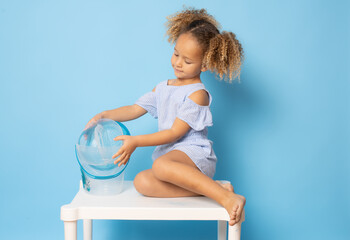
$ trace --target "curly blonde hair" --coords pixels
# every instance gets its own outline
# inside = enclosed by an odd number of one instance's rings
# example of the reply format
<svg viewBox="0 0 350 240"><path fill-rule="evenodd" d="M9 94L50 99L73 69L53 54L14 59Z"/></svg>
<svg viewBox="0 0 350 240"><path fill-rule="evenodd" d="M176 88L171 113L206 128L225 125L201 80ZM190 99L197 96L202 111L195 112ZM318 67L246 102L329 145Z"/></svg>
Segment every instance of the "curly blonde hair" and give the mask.
<svg viewBox="0 0 350 240"><path fill-rule="evenodd" d="M244 60L243 49L235 34L231 32L223 31L220 33L219 29L222 28L212 15L208 14L205 9L183 8L185 9L167 17L166 25L167 29L168 41L173 44L181 34L187 33L191 33L202 47L203 51L203 60L202 64L209 70L216 73L220 78L230 82L236 78L240 79L241 66Z"/></svg>

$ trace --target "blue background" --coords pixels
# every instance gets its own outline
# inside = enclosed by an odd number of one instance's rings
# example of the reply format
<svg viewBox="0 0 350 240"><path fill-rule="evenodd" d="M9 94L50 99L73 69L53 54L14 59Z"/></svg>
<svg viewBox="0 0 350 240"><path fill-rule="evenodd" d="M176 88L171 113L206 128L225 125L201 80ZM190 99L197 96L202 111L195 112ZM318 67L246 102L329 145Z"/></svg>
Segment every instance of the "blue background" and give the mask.
<svg viewBox="0 0 350 240"><path fill-rule="evenodd" d="M98 112L130 104L161 81L174 77L170 62L173 47L165 40L165 17L181 9L183 5L206 8L222 25L224 30L234 31L245 49L246 60L242 70L241 83L229 84L216 80L210 72L203 74L203 81L213 96L212 108L214 124L209 133L219 160L215 179L229 179L237 192L247 197L246 220L242 227L242 239L349 239L350 195L350 118L350 80L350 4L345 1L182 1L115 1L109 0L39 1L0 0L0 102L1 106L0 131L1 172L0 177L0 239L63 239L63 224L60 220L60 206L70 202L78 189L80 174L74 153L74 144L87 121ZM172 221L168 222L152 221L94 221L94 239L216 239L216 222ZM138 172L151 167L152 147L136 149L126 172L126 180L132 180ZM147 116L125 123L133 135L156 132L157 123L151 116Z"/></svg>

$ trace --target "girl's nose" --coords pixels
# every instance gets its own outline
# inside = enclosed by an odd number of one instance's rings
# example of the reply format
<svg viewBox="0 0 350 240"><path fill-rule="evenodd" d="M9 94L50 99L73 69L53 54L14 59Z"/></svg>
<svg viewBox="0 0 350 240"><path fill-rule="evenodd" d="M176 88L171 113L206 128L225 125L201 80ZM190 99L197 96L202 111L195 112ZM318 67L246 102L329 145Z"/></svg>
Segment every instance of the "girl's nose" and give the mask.
<svg viewBox="0 0 350 240"><path fill-rule="evenodd" d="M182 67L182 64L180 59L177 59L176 63L175 61L175 66L178 67Z"/></svg>

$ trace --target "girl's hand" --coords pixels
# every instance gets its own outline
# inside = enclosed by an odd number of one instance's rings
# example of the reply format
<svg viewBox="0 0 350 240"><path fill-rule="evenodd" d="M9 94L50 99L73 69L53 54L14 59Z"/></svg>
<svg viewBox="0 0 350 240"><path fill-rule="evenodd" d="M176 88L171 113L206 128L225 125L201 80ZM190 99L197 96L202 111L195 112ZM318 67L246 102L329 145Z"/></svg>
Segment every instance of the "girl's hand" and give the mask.
<svg viewBox="0 0 350 240"><path fill-rule="evenodd" d="M99 120L103 118L102 113L98 113L100 114L95 115L86 125L83 131L84 131L89 128L95 125L96 125L96 124Z"/></svg>
<svg viewBox="0 0 350 240"><path fill-rule="evenodd" d="M114 164L117 164L119 161L118 167L119 167L123 164L125 165L128 161L129 160L131 155L138 146L136 139L134 136L124 135L122 135L115 138L113 139L116 141L123 140L124 142L120 149L119 149L117 153L112 156L113 159L117 157L117 156L121 156L116 160L115 159Z"/></svg>

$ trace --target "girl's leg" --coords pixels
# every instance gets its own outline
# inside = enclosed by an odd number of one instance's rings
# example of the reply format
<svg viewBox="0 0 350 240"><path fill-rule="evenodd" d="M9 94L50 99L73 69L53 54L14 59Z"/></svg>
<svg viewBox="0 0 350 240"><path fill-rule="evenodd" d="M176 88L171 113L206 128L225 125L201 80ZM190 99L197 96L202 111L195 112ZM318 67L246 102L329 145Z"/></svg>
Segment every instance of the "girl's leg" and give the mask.
<svg viewBox="0 0 350 240"><path fill-rule="evenodd" d="M231 183L227 181L223 181L225 182L217 180L216 181L217 183L221 185L221 187L222 187L229 191L234 192L234 189Z"/></svg>
<svg viewBox="0 0 350 240"><path fill-rule="evenodd" d="M201 195L187 190L181 187L179 187L171 183L160 180L154 176L152 169L147 169L137 174L133 182L136 190L140 193L146 196L151 197L167 198L176 197L184 197L199 196ZM233 186L229 183L223 183L219 181L215 181L222 187L229 191L234 192Z"/></svg>
<svg viewBox="0 0 350 240"><path fill-rule="evenodd" d="M231 219L229 223L231 226L240 221L241 214L245 203L245 198L225 188L201 172L199 170L188 156L180 151L176 150L168 153L157 159L152 166L152 173L155 178L163 182L171 183L169 190L167 191L172 192L173 186L171 185L175 185L188 191L196 194L203 195L213 199L223 206L228 212ZM162 195L162 193L154 187L154 192L155 196ZM166 184L162 186L166 188Z"/></svg>
<svg viewBox="0 0 350 240"><path fill-rule="evenodd" d="M183 197L200 196L200 194L195 193L173 184L169 182L163 181L154 176L153 169L148 169L137 174L134 180L134 185L137 191L142 194L149 197ZM186 158L179 158L177 161L187 164L192 167L200 171L197 167L193 162L187 155L179 151L175 151L184 154Z"/></svg>
<svg viewBox="0 0 350 240"><path fill-rule="evenodd" d="M185 197L198 196L200 195L182 188L168 182L162 181L155 177L151 168L143 171L136 175L134 181L134 185L137 191L142 194L149 197L160 197L158 198L166 197L164 198L173 197Z"/></svg>

